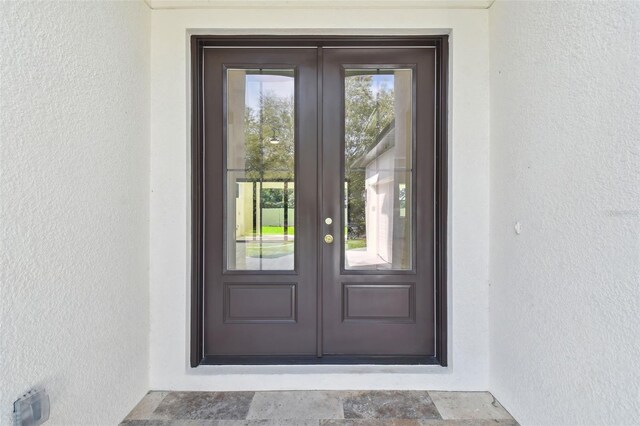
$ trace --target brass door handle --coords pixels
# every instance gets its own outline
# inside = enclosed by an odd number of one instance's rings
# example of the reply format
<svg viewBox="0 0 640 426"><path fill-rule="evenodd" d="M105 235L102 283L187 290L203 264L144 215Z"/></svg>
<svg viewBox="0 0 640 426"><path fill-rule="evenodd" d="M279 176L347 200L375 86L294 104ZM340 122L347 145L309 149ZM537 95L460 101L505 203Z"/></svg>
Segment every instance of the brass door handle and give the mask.
<svg viewBox="0 0 640 426"><path fill-rule="evenodd" d="M334 240L333 236L330 234L326 234L324 237L324 242L328 244L331 244Z"/></svg>

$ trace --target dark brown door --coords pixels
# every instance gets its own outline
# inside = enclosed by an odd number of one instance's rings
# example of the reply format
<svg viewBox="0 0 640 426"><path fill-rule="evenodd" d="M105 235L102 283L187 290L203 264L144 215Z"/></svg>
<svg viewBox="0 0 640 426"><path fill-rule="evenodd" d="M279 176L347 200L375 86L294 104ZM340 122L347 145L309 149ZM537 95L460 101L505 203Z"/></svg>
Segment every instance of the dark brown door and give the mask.
<svg viewBox="0 0 640 426"><path fill-rule="evenodd" d="M204 355L316 355L317 229L317 55L315 49L211 49L204 50L204 266Z"/></svg>
<svg viewBox="0 0 640 426"><path fill-rule="evenodd" d="M378 355L425 355L434 353L434 267L433 263L434 157L434 55L431 50L388 48L338 48L325 50L323 68L323 162L322 231L326 239L322 249L323 269L323 354Z"/></svg>
<svg viewBox="0 0 640 426"><path fill-rule="evenodd" d="M195 363L270 363L437 362L436 345L436 255L434 245L437 220L435 161L438 112L436 108L437 72L435 47L392 47L388 41L382 46L339 47L340 42L332 39L328 45L300 40L301 47L271 47L262 39L257 46L203 46L201 52L201 82L194 109L202 111L195 157L196 183L194 206L201 204L202 219L194 229L196 252L201 252L202 293L194 295L201 317L194 317L196 343Z"/></svg>

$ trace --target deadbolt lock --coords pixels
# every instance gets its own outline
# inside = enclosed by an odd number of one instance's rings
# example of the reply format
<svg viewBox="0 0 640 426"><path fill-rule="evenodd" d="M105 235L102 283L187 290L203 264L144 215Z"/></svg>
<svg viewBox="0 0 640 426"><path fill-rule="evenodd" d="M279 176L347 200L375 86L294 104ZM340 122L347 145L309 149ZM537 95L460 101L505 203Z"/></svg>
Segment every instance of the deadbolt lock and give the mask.
<svg viewBox="0 0 640 426"><path fill-rule="evenodd" d="M330 234L326 234L324 237L324 239L325 243L330 244L332 243L334 239L332 235Z"/></svg>
<svg viewBox="0 0 640 426"><path fill-rule="evenodd" d="M331 225L332 223L332 218L328 217L325 219L325 223L328 225Z"/></svg>

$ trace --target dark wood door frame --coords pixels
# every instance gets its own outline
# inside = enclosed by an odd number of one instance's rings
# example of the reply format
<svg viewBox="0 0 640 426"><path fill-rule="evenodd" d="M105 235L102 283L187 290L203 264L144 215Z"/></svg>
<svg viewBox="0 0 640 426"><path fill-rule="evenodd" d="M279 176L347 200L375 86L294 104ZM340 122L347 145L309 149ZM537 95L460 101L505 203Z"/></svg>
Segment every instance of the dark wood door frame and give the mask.
<svg viewBox="0 0 640 426"><path fill-rule="evenodd" d="M447 365L447 249L448 170L447 137L448 35L434 36L327 36L323 37L289 36L191 36L192 117L191 124L191 210L191 279L190 364L193 368L203 364L358 364L362 363L393 364L432 364ZM357 357L336 356L322 358L308 357L218 357L209 360L204 353L203 323L204 305L204 238L203 131L203 51L208 47L294 47L325 48L347 46L363 48L381 46L394 47L405 46L434 48L436 57L435 180L434 268L435 276L435 355L427 357ZM318 93L322 88L322 80L318 79ZM319 104L318 113L321 122L322 108ZM318 126L319 140L322 126ZM318 280L319 294L322 280ZM318 55L322 55L322 49L318 49Z"/></svg>

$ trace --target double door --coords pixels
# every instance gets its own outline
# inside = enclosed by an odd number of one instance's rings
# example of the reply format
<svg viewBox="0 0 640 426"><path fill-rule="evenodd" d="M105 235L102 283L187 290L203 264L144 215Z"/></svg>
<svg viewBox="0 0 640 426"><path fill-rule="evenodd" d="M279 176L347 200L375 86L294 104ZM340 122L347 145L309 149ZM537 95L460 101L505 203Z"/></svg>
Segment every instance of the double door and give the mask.
<svg viewBox="0 0 640 426"><path fill-rule="evenodd" d="M436 49L424 46L384 47L316 46L293 47L211 46L202 49L201 120L202 149L201 202L202 221L201 304L201 359L206 363L430 362L436 357L435 245Z"/></svg>

